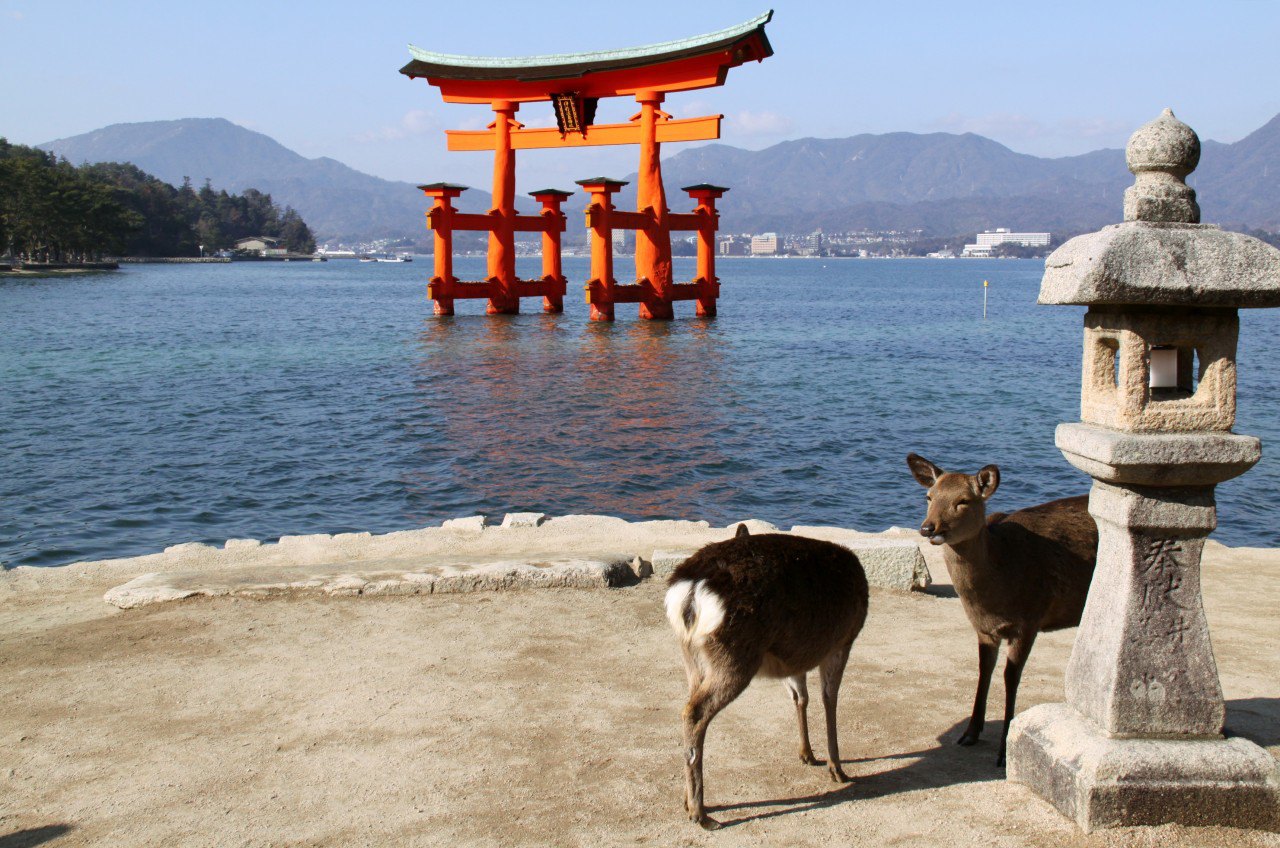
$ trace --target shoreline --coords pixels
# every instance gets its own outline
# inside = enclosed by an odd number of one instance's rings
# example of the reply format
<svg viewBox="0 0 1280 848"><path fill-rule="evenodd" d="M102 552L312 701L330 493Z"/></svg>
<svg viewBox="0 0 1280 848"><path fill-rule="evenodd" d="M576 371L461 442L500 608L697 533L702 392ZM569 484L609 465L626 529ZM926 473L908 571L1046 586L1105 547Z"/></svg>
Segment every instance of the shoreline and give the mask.
<svg viewBox="0 0 1280 848"><path fill-rule="evenodd" d="M608 515L547 516L540 513L510 513L496 526L482 516L449 519L436 526L378 534L368 532L282 536L276 542L231 538L219 546L196 542L181 543L150 554L71 563L59 566L17 566L0 573L0 595L55 590L76 584L112 584L116 606L128 607L198 595L268 594L316 590L326 594L422 594L563 585L628 585L651 574L660 577L702 545L730 538L740 523L756 534L782 532L835 542L859 553L873 585L905 590L926 588L943 567L940 555L911 531L895 528L876 533L836 527L798 525L785 531L761 520L745 519L714 528L708 521L659 520L631 522Z"/></svg>
<svg viewBox="0 0 1280 848"><path fill-rule="evenodd" d="M687 694L679 647L663 612L664 581L654 578L611 589L557 588L422 595L284 593L195 598L125 610L103 602L103 593L132 571L243 562L246 556L299 560L342 549L420 551L465 542L471 551L513 549L541 536L555 550L679 543L727 532L698 522L626 522L597 515L538 520L527 515L505 527L479 527L477 521L374 536L296 537L282 544L182 545L145 557L49 568L23 567L0 578L0 733L8 758L0 777L0 833L20 845L30 834L53 833L55 846L232 844L251 845L662 845L717 846L824 844L835 834L848 846L916 845L979 848L994 845L1117 848L1159 844L1196 848L1277 848L1276 832L1172 825L1080 833L1072 823L993 766L1003 703L996 680L983 739L968 749L953 743L968 718L974 683L973 630L941 570L925 593L872 588L868 620L854 646L839 703L840 748L852 783L836 787L822 770L795 761L795 707L775 681L756 681L712 725L707 754L707 801L726 828L708 835L689 823L680 808L682 777L679 718ZM1280 605L1280 550L1227 549L1211 541L1205 546L1203 583L1230 731L1280 754L1280 652L1275 651L1274 609ZM1063 673L1077 631L1043 633L1021 682L1019 711L1062 700ZM821 708L807 711L821 757Z"/></svg>

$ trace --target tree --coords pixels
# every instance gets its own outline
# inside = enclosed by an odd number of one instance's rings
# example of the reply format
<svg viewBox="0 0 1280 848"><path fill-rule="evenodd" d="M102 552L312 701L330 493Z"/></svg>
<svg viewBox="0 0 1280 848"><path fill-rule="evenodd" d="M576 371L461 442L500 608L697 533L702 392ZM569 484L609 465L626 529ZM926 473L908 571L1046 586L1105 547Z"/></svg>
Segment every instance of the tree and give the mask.
<svg viewBox="0 0 1280 848"><path fill-rule="evenodd" d="M129 164L105 163L76 167L43 151L10 143L0 137L0 251L30 259L73 261L94 258L104 253L151 256L196 256L202 244L208 252L232 246L240 238L263 235L282 237L293 251L314 252L313 234L295 209L281 211L268 195L249 188L241 196L214 189L208 179L198 192L187 177L178 189Z"/></svg>
<svg viewBox="0 0 1280 848"><path fill-rule="evenodd" d="M281 221L280 236L284 241L288 250L295 253L314 253L316 246L315 240L311 231L299 214L291 207L287 207Z"/></svg>

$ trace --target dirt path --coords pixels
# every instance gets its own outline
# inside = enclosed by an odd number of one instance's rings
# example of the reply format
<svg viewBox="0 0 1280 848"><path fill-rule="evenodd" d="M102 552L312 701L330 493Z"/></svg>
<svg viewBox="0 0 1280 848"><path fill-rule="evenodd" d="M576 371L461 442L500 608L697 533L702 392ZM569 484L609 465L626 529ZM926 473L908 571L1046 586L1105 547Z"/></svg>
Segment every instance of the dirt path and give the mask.
<svg viewBox="0 0 1280 848"><path fill-rule="evenodd" d="M100 601L108 582L97 578L54 592L15 592L0 602L0 848L24 845L496 845L641 845L1280 846L1275 833L1172 827L1082 835L1038 798L1000 778L991 741L966 750L950 743L973 695L974 639L955 598L873 590L871 617L855 648L841 696L841 739L853 783L841 789L796 760L792 709L779 684L759 680L712 725L707 748L707 799L726 829L708 835L683 819L677 720L685 692L677 647L661 613L662 586L653 582L618 590L555 590L402 598L298 598L193 600L122 612ZM1233 730L1280 752L1280 552L1231 551L1212 545L1206 562L1207 605ZM1073 632L1042 636L1024 678L1021 707L1058 699ZM998 732L1001 689L996 675L988 735ZM821 757L821 717L810 705Z"/></svg>

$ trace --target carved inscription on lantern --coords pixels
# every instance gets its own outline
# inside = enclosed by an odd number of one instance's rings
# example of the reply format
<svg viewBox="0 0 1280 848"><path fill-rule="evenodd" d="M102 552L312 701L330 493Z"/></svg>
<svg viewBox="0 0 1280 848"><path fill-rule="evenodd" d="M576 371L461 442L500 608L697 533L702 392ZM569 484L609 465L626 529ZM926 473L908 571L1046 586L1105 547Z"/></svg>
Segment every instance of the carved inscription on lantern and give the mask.
<svg viewBox="0 0 1280 848"><path fill-rule="evenodd" d="M1176 538L1146 540L1140 548L1141 558L1138 573L1141 588L1138 618L1143 636L1157 648L1156 657L1180 653L1193 627L1187 616L1193 613L1194 601L1186 584L1183 541ZM1174 666L1156 669L1160 674L1145 673L1132 680L1129 687L1131 697L1154 708L1160 708L1172 694L1169 690L1180 676L1178 669Z"/></svg>

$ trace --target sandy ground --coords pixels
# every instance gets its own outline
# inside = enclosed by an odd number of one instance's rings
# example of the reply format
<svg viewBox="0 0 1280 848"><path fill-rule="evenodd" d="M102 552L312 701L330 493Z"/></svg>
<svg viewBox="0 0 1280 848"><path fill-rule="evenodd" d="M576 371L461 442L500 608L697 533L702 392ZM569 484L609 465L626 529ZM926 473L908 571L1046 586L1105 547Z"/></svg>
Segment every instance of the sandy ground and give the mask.
<svg viewBox="0 0 1280 848"><path fill-rule="evenodd" d="M870 617L853 653L842 693L840 728L849 786L829 784L824 770L797 762L792 706L777 682L758 681L711 725L707 748L707 800L727 828L706 834L683 818L678 721L685 692L677 646L661 612L663 586L653 581L615 591L555 589L445 596L188 600L122 612L102 602L101 594L121 580L102 569L8 588L0 597L0 848L28 845L565 845L611 845L1280 846L1280 835L1223 828L1122 829L1087 836L995 768L993 741L965 750L951 743L970 704L976 664L973 635L942 573L931 595L873 590ZM1228 729L1280 753L1280 551L1231 550L1211 544L1205 556L1206 600L1228 707ZM1075 631L1041 636L1022 684L1020 707L1061 699L1062 672ZM987 736L996 738L1003 693L996 675ZM810 708L817 753L823 754L820 707Z"/></svg>

